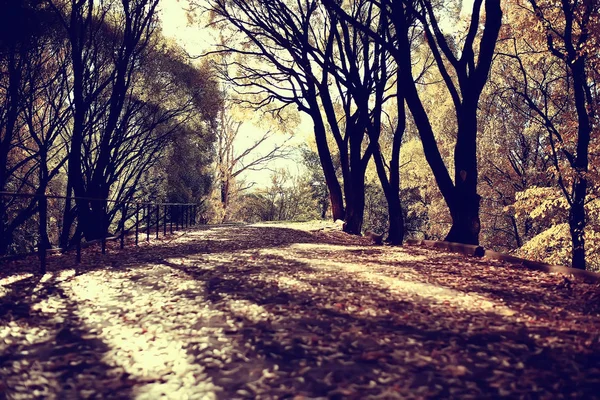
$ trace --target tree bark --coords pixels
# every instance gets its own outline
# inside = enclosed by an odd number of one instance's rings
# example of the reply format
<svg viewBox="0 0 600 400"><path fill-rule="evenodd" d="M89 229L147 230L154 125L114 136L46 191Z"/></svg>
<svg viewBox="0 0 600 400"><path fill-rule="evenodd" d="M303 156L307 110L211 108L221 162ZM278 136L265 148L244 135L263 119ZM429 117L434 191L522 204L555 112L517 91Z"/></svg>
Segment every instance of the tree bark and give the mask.
<svg viewBox="0 0 600 400"><path fill-rule="evenodd" d="M480 224L479 214L480 204L480 197L477 192L477 121L476 116L477 102L464 102L458 114L458 132L454 155L455 165L455 193L449 205L452 221L451 229L445 239L445 241L479 245Z"/></svg>
<svg viewBox="0 0 600 400"><path fill-rule="evenodd" d="M317 150L323 170L326 184L328 189L332 212L332 217L334 221L339 219L343 220L345 216L344 201L340 184L337 178L326 136L326 131L325 127L316 98L316 92L308 99L310 103L310 112L314 125L314 131Z"/></svg>
<svg viewBox="0 0 600 400"><path fill-rule="evenodd" d="M344 232L355 235L362 235L362 227L364 214L365 200L365 195L364 174L354 173L351 177L351 188L346 197L346 215L344 228Z"/></svg>
<svg viewBox="0 0 600 400"><path fill-rule="evenodd" d="M577 151L573 166L576 174L573 185L573 198L570 209L569 216L569 224L572 241L572 268L586 270L585 249L585 241L584 234L586 223L585 201L587 193L587 177L589 158L589 146L591 135L591 124L593 109L590 101L591 97L586 79L585 66L585 57L582 56L572 63L571 68L573 75L573 80L575 103L578 119ZM590 109L588 114L588 105Z"/></svg>

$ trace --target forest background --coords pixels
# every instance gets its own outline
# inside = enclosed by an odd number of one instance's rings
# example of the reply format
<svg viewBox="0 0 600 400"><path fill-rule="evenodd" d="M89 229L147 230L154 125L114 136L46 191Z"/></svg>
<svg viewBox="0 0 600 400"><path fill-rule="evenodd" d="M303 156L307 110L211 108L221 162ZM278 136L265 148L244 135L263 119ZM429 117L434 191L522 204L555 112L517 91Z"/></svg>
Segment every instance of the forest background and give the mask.
<svg viewBox="0 0 600 400"><path fill-rule="evenodd" d="M150 0L1 0L0 83L0 191L111 199L116 202L101 204L55 199L48 204L48 237L40 237L37 228L41 208L37 198L2 196L0 254L27 252L39 247L67 246L80 228L89 241L116 229L127 200L199 203L205 223L325 219L343 219L347 233L358 234L367 230L383 233L392 245L411 237L474 243L534 260L600 271L600 228L598 111L599 5L593 1L490 0L469 2L404 1L216 0L181 2ZM167 7L184 9L186 40L170 37ZM188 45L196 39L204 42L200 47Z"/></svg>

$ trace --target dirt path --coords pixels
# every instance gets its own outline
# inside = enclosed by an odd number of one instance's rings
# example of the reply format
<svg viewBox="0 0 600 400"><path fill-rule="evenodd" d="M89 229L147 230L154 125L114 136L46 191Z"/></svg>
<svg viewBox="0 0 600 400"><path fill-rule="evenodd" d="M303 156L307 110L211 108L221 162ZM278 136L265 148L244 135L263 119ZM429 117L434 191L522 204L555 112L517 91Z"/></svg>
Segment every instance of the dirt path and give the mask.
<svg viewBox="0 0 600 400"><path fill-rule="evenodd" d="M600 287L557 276L513 268L494 262L418 248L372 247L367 241L326 229L311 233L308 225L222 226L193 231L184 236L121 251L111 247L105 257L89 249L84 265L73 269L73 255L51 257L48 273L42 278L28 273L22 264L3 265L0 274L0 394L12 399L126 398L221 399L244 398L483 398L495 397L600 398Z"/></svg>

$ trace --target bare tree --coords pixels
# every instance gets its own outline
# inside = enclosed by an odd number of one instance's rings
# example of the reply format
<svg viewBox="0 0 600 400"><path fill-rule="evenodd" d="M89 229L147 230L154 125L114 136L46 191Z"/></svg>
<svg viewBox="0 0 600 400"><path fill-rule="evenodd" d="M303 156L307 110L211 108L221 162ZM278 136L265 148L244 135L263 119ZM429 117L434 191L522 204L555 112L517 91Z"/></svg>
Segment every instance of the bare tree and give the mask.
<svg viewBox="0 0 600 400"><path fill-rule="evenodd" d="M250 182L243 186L236 185L236 178L249 171L261 171L269 168L269 164L276 160L291 157L292 149L285 145L289 139L281 144L276 144L264 153L263 146L273 139L274 131L269 129L250 143L241 143L240 136L240 130L245 122L237 120L231 115L230 108L234 106L232 99L224 101L220 111L218 124L216 146L217 144L216 179L219 185L220 199L222 211L221 222L227 222L230 217L230 201L241 192L253 186L255 182Z"/></svg>
<svg viewBox="0 0 600 400"><path fill-rule="evenodd" d="M263 95L263 100L257 106L265 105L277 100L285 107L291 104L312 117L317 148L330 196L334 219L345 218L345 231L360 235L364 210L364 180L366 168L376 146L376 141L368 141L368 129L374 116L372 102L375 98L378 84L387 89L387 81L381 82L381 58L373 55L375 50L367 35L342 21L316 1L303 3L254 1L250 2L214 0L210 2L211 10L243 33L250 45L235 47L223 45L220 52L242 55L259 61L254 64L235 62L238 75L229 78L234 84L248 89L250 93ZM329 131L339 155L343 181L343 191L336 175L327 136ZM372 22L377 17L364 6L366 2L354 2L351 8L354 14L367 13Z"/></svg>
<svg viewBox="0 0 600 400"><path fill-rule="evenodd" d="M125 131L122 118L125 105L131 89L135 70L139 67L140 58L151 37L156 25L155 11L159 0L123 0L118 3L101 0L74 0L63 2L48 0L61 21L67 33L71 50L73 106L73 124L68 164L69 168L69 184L77 197L77 211L79 224L87 239L94 239L105 235L108 225L106 202L86 202L80 198L92 198L107 199L110 191L107 169L111 167L111 158L114 153L114 148L120 144L119 133ZM94 155L93 163L86 160L82 155ZM123 18L113 18L118 12Z"/></svg>

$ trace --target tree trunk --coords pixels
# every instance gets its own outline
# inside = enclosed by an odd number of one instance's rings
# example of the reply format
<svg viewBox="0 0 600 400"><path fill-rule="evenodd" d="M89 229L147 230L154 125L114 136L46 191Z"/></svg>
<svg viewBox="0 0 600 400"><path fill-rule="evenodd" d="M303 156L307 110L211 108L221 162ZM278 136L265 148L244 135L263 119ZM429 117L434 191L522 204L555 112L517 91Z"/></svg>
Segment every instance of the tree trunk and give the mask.
<svg viewBox="0 0 600 400"><path fill-rule="evenodd" d="M398 154L394 153L390 166L390 178L388 181L382 156L378 147L375 151L373 155L379 179L385 195L388 206L388 218L389 226L388 235L386 242L392 245L402 245L405 233L404 228L404 218L401 205L399 182L399 142L402 140L394 138L393 153L398 149ZM395 145L398 141L398 146Z"/></svg>
<svg viewBox="0 0 600 400"><path fill-rule="evenodd" d="M395 192L398 193L395 197L393 192L391 198L388 198L389 229L387 238L386 242L392 245L402 245L405 233L404 226L404 219L399 192Z"/></svg>
<svg viewBox="0 0 600 400"><path fill-rule="evenodd" d="M454 155L455 169L455 184L454 195L449 205L452 221L452 226L445 240L451 242L479 245L480 222L479 216L480 202L480 197L477 192L477 144L476 140L477 128L476 114L477 110L477 103L464 101L458 114L458 132Z"/></svg>
<svg viewBox="0 0 600 400"><path fill-rule="evenodd" d="M0 196L0 256L7 254L10 237L7 236L7 229L6 231L8 217L7 213L6 204L6 200L4 196Z"/></svg>
<svg viewBox="0 0 600 400"><path fill-rule="evenodd" d="M326 183L328 189L332 212L332 216L334 221L339 219L343 220L345 215L342 191L336 175L330 151L328 146L325 127L320 113L316 98L311 106L311 115L314 125L314 131L317 148Z"/></svg>
<svg viewBox="0 0 600 400"><path fill-rule="evenodd" d="M45 250L51 247L48 235L48 227L47 223L48 215L48 200L46 196L46 191L49 181L48 174L48 168L47 151L45 147L40 150L40 160L39 187L37 191L40 196L38 203L39 209L38 208L39 218L39 248Z"/></svg>
<svg viewBox="0 0 600 400"><path fill-rule="evenodd" d="M577 175L573 184L573 198L569 214L569 224L572 241L572 268L586 270L585 249L585 243L584 234L586 223L585 201L587 193L587 175L589 163L589 146L591 135L591 122L594 116L594 111L591 101L592 98L586 78L585 67L585 58L581 57L572 63L571 67L573 74L573 82L575 102L578 119L577 151L574 163L574 168Z"/></svg>
<svg viewBox="0 0 600 400"><path fill-rule="evenodd" d="M102 185L106 187L93 188L88 192L90 197L95 200L87 202L89 206L81 225L82 231L87 241L100 239L108 235L108 223L107 204L106 200L109 192L107 185Z"/></svg>
<svg viewBox="0 0 600 400"><path fill-rule="evenodd" d="M67 249L69 245L70 236L71 228L73 224L74 220L74 213L72 207L72 200L71 202L72 190L70 181L68 178L67 185L66 196L64 210L63 209L62 227L60 236L59 241L59 246L63 249Z"/></svg>
<svg viewBox="0 0 600 400"><path fill-rule="evenodd" d="M583 179L579 179L575 186L575 200L570 209L569 216L569 225L572 243L572 267L574 268L586 270L585 249L584 229L585 227L585 216L584 201L587 182Z"/></svg>
<svg viewBox="0 0 600 400"><path fill-rule="evenodd" d="M362 235L362 226L364 214L365 200L365 195L364 174L356 173L358 171L354 171L351 178L352 182L352 189L346 199L346 215L344 228L344 232L351 234L358 235Z"/></svg>
<svg viewBox="0 0 600 400"><path fill-rule="evenodd" d="M221 205L223 212L223 214L221 218L221 223L229 222L228 221L228 216L229 194L229 178L223 178L221 181Z"/></svg>
<svg viewBox="0 0 600 400"><path fill-rule="evenodd" d="M323 202L321 205L321 219L325 219L326 218L326 214L328 209L328 204L327 202Z"/></svg>

